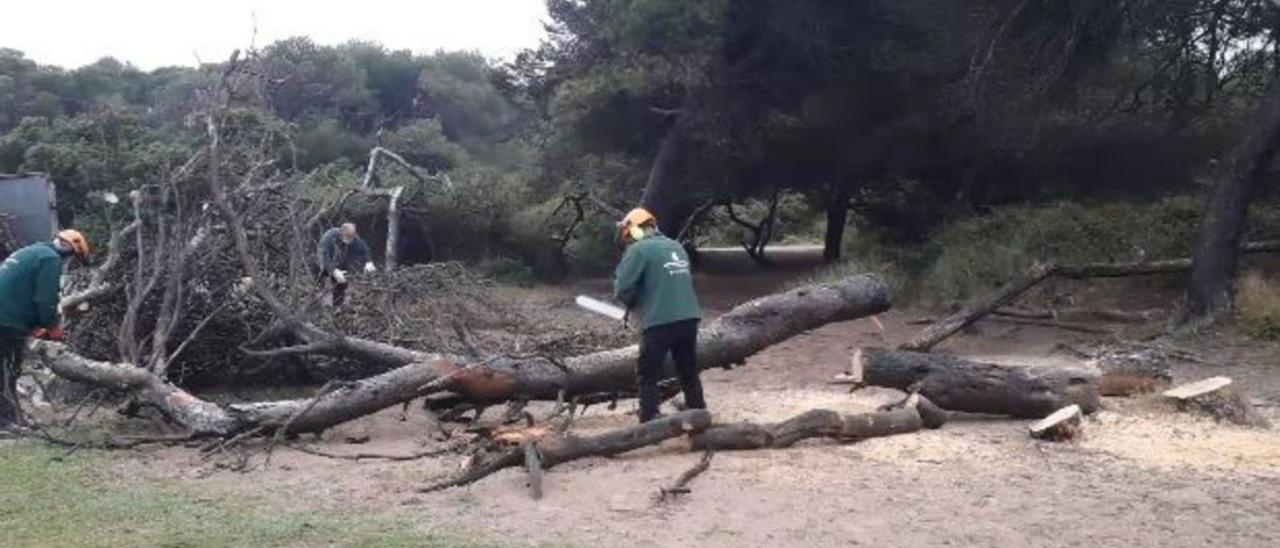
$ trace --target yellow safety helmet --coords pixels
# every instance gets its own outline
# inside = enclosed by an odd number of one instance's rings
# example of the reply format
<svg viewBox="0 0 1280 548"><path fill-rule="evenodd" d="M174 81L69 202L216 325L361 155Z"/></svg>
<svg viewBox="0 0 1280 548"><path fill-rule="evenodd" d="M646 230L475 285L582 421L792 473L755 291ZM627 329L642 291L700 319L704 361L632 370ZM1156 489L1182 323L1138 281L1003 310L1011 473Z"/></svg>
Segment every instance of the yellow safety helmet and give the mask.
<svg viewBox="0 0 1280 548"><path fill-rule="evenodd" d="M642 228L644 225L656 222L656 218L651 212L644 208L636 208L629 211L618 224L620 238L624 239L629 236L633 240L640 240L645 236Z"/></svg>
<svg viewBox="0 0 1280 548"><path fill-rule="evenodd" d="M70 245L74 253L81 258L87 258L91 251L91 247L89 242L85 236L77 230L67 229L57 233L56 237Z"/></svg>

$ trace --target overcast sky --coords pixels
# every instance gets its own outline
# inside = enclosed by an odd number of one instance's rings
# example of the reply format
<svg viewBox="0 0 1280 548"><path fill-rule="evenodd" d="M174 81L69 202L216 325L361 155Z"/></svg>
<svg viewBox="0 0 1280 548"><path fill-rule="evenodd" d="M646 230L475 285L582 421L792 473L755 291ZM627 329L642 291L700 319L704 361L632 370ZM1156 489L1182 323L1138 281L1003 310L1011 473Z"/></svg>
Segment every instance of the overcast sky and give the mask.
<svg viewBox="0 0 1280 548"><path fill-rule="evenodd" d="M15 0L0 0L0 46L21 50L37 62L75 68L109 55L147 69L170 65L195 65L197 57L207 62L224 60L234 48L244 48L251 40L256 21L258 46L289 36L306 35L323 44L337 44L353 39L377 41L392 49L409 49L420 53L443 49L475 49L490 57L506 57L523 48L535 46L543 35L542 25L547 16L543 0Z"/></svg>

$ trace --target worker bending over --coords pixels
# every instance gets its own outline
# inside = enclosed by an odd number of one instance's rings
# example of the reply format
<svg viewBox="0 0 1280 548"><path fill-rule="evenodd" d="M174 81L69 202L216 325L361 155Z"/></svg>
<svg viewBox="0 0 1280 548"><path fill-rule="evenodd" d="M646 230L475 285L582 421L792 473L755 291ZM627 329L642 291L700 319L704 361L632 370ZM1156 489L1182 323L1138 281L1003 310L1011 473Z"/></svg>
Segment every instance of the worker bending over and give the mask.
<svg viewBox="0 0 1280 548"><path fill-rule="evenodd" d="M689 260L683 246L658 231L655 217L642 207L628 213L618 225L620 240L627 248L615 274L614 296L638 316L643 330L637 373L640 407L640 422L648 422L658 416L658 381L664 377L663 366L669 352L672 356L687 408L706 409L696 358L697 336L701 312L693 286Z"/></svg>
<svg viewBox="0 0 1280 548"><path fill-rule="evenodd" d="M28 336L51 340L61 340L63 335L59 322L60 282L65 259L73 255L86 259L90 251L88 240L77 230L63 230L49 243L38 243L17 250L0 264L0 382L0 432L18 427L23 419L16 391L17 379L21 375L23 355Z"/></svg>
<svg viewBox="0 0 1280 548"><path fill-rule="evenodd" d="M377 269L372 262L370 249L366 242L359 236L354 223L344 223L339 227L331 228L323 234L319 242L317 251L321 272L321 280L330 279L334 284L329 303L336 307L341 305L348 285L347 273L363 265L364 272L372 272Z"/></svg>

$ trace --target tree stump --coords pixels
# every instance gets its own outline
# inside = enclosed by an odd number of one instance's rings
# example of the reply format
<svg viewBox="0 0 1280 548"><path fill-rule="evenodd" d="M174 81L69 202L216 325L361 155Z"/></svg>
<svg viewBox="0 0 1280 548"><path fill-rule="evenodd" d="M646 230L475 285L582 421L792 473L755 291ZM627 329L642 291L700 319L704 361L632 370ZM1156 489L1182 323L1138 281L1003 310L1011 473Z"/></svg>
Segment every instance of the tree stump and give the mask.
<svg viewBox="0 0 1280 548"><path fill-rule="evenodd" d="M1081 434L1083 414L1079 406L1074 404L1057 411L1031 425L1029 431L1032 438L1047 441L1068 441L1076 439Z"/></svg>
<svg viewBox="0 0 1280 548"><path fill-rule="evenodd" d="M1247 427L1270 428L1272 423L1256 409L1245 390L1233 382L1230 378L1218 376L1182 385L1166 391L1163 395L1174 403L1179 410L1204 413L1220 420Z"/></svg>

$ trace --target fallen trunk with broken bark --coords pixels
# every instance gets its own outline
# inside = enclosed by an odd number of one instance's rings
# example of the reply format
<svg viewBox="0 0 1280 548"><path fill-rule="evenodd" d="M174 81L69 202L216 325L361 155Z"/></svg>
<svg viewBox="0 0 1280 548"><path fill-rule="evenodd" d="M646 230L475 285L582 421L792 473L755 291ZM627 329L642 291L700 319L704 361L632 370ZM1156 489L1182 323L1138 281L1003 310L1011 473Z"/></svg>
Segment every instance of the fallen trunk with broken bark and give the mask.
<svg viewBox="0 0 1280 548"><path fill-rule="evenodd" d="M857 351L852 361L853 375L865 385L892 388L921 394L938 406L947 410L1011 416L1021 418L1041 418L1068 405L1077 404L1087 414L1099 408L1098 371L1084 368L1011 366L977 362L950 356L870 347L864 347Z"/></svg>
<svg viewBox="0 0 1280 548"><path fill-rule="evenodd" d="M777 424L740 423L713 426L711 414L704 410L690 410L645 423L590 436L561 435L546 427L527 427L528 434L505 433L492 439L503 444L497 451L475 457L460 474L431 483L420 491L430 492L473 483L501 470L532 462L537 465L525 464L531 476L531 495L540 496L541 471L566 462L583 458L612 456L683 436L691 436L691 449L706 452L788 448L805 439L829 438L842 443L919 431L926 424L915 402L924 401L918 398L895 409L861 414L843 414L832 410L814 409ZM536 451L537 457L530 459L530 451Z"/></svg>
<svg viewBox="0 0 1280 548"><path fill-rule="evenodd" d="M636 346L578 356L560 362L542 358L503 358L474 363L456 356L430 355L367 341L344 339L332 343L345 354L390 362L413 361L379 375L346 384L309 399L239 404L221 406L198 398L150 372L129 364L115 364L87 359L70 352L61 344L42 342L36 347L56 374L69 379L128 392L141 401L155 407L174 422L197 436L228 436L254 429L292 433L316 432L430 394L448 392L473 402L569 398L581 395L628 392L634 385L634 367L639 353ZM889 292L883 281L860 274L837 282L807 286L747 302L706 325L699 333L699 364L702 368L729 367L774 344L827 323L858 318L886 310L889 306Z"/></svg>
<svg viewBox="0 0 1280 548"><path fill-rule="evenodd" d="M715 426L693 437L693 448L699 450L729 451L790 447L803 440L814 438L829 438L842 442L847 442L919 431L925 426L920 412L916 407L904 407L899 409L859 414L846 414L824 409L811 410L779 423L767 424L743 423Z"/></svg>

